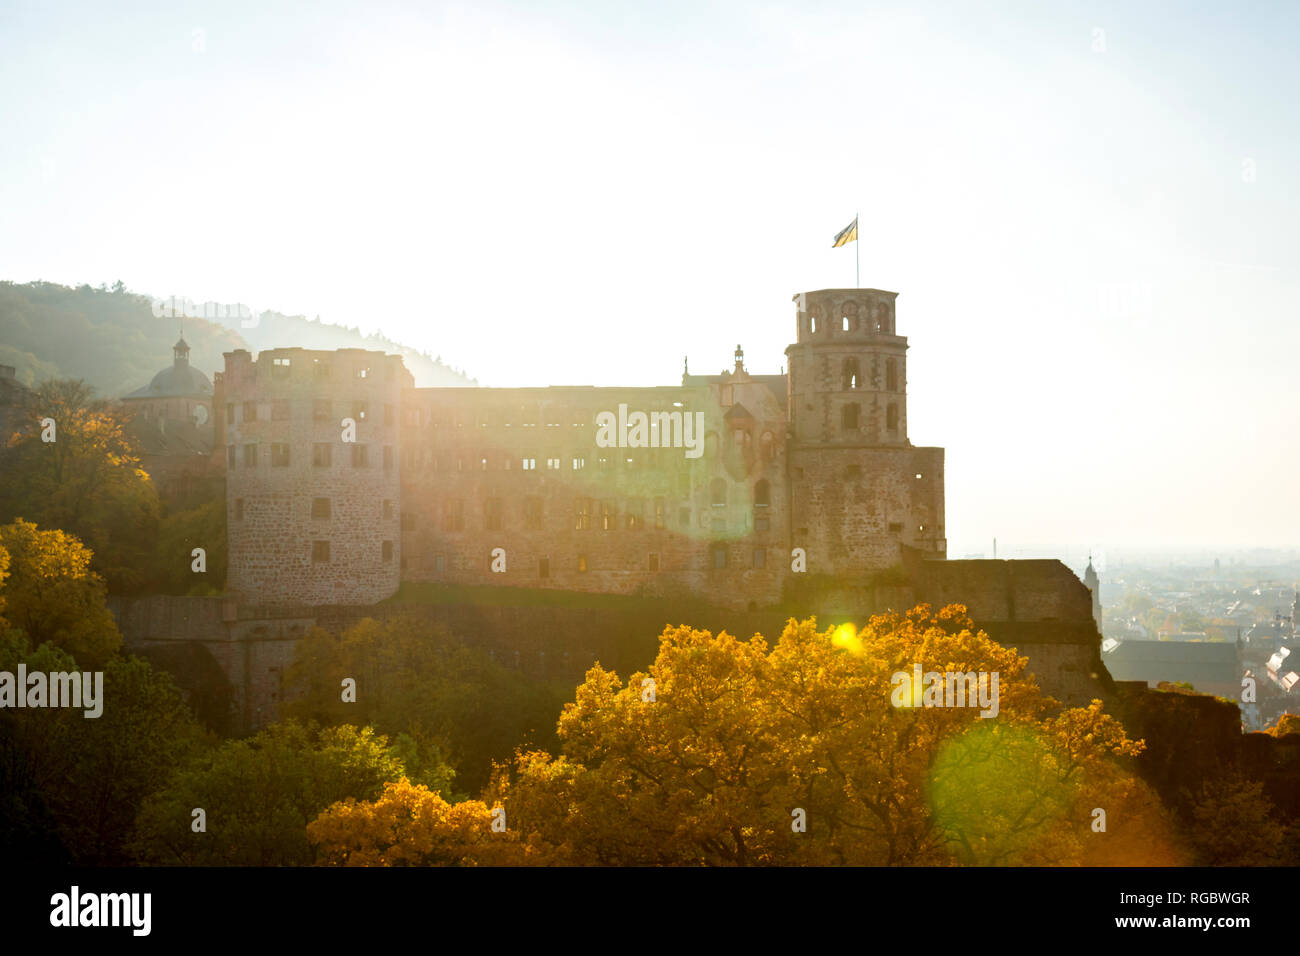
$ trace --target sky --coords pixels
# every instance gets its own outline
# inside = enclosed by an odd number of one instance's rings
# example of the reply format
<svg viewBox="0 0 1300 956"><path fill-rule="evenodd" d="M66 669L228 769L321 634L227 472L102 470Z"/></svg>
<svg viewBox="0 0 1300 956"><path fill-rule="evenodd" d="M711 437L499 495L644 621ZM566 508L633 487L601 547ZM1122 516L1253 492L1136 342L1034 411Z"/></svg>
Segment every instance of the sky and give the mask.
<svg viewBox="0 0 1300 956"><path fill-rule="evenodd" d="M1300 5L1251 3L1248 14L1223 3L797 3L621 2L28 4L0 1L0 279L97 284L121 279L134 292L270 308L376 331L440 357L489 386L675 384L686 356L697 374L728 369L737 342L752 373L780 372L795 329L793 296L800 291L853 286L858 255L862 286L898 292L897 330L910 338L908 427L913 444L945 446L949 555L1023 556L1151 549L1300 547L1297 296ZM860 243L832 250L830 239L860 213Z"/></svg>

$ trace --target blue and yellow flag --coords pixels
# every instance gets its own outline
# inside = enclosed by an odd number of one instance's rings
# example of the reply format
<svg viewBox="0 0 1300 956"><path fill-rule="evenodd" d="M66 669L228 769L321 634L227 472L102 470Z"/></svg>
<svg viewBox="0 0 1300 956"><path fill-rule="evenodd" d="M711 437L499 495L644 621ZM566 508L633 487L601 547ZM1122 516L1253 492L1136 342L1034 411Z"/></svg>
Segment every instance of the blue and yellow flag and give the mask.
<svg viewBox="0 0 1300 956"><path fill-rule="evenodd" d="M833 244L833 248L841 246L858 239L858 220L856 216L851 224L835 236Z"/></svg>

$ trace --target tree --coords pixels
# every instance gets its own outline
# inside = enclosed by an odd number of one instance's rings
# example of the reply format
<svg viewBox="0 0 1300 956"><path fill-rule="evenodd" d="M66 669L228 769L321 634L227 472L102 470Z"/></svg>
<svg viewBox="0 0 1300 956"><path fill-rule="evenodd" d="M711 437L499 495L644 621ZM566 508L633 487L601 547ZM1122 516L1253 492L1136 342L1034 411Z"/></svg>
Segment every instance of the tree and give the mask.
<svg viewBox="0 0 1300 956"><path fill-rule="evenodd" d="M138 450L126 430L127 415L117 406L92 398L92 390L81 381L48 381L30 394L26 409L27 429L12 438L0 462L7 479L0 491L0 521L24 517L46 527L58 528L78 536L96 555L96 567L113 590L129 590L143 585L156 536L159 511L158 495L148 475L141 469Z"/></svg>
<svg viewBox="0 0 1300 956"><path fill-rule="evenodd" d="M1187 834L1199 866L1269 866L1292 862L1284 858L1288 835L1278 816L1274 805L1263 792L1263 785L1236 774L1204 782L1189 815Z"/></svg>
<svg viewBox="0 0 1300 956"><path fill-rule="evenodd" d="M0 710L0 739L5 740L8 774L13 789L5 788L0 815L21 828L23 819L36 820L61 848L66 860L77 865L123 865L130 861L125 849L141 801L203 745L202 733L170 676L152 669L146 661L132 657L112 659L104 665L100 716L89 719L83 709ZM13 672L21 661L30 672L70 672L78 669L75 660L49 642L33 650L26 636L12 630L0 640L0 670Z"/></svg>
<svg viewBox="0 0 1300 956"><path fill-rule="evenodd" d="M139 814L133 851L140 862L170 865L235 865L274 866L311 864L315 856L306 836L306 825L332 804L347 799L372 800L379 796L384 783L402 778L406 772L399 758L389 749L387 739L370 729L347 725L326 729L291 721L273 725L248 740L227 741L197 764L178 773L169 785L146 801ZM195 833L193 810L204 810L206 830Z"/></svg>
<svg viewBox="0 0 1300 956"><path fill-rule="evenodd" d="M334 865L365 866L517 864L527 859L527 850L508 829L494 833L491 810L479 800L449 803L428 789L404 779L386 784L380 797L371 803L350 799L331 806L307 826L308 839L317 847L322 862Z"/></svg>
<svg viewBox="0 0 1300 956"><path fill-rule="evenodd" d="M564 698L557 688L494 664L483 650L468 647L451 637L444 626L433 626L412 618L399 617L381 622L366 618L338 635L316 627L300 642L286 677L288 685L302 694L285 705L286 715L327 724L350 722L368 724L391 737L408 734L424 754L444 754L455 769L458 787L474 793L487 783L493 761L508 760L518 747L554 745L554 726ZM350 677L357 681L356 703L341 701L340 681Z"/></svg>
<svg viewBox="0 0 1300 956"><path fill-rule="evenodd" d="M747 641L684 626L665 629L655 664L624 683L597 664L558 721L563 753L523 752L493 776L485 804L502 807L528 862L654 865L850 864L855 865L1038 864L1106 859L1106 849L1093 836L1094 809L1100 806L1121 819L1152 812L1149 793L1134 780L1126 761L1142 750L1101 707L1063 708L1039 692L1023 658L976 631L960 605L934 611L923 605L903 614L878 615L860 632L850 624L818 631L815 620L790 621L773 647L760 634ZM900 692L899 675L912 675L917 664L926 672L998 675L997 714L986 718L976 707L925 706L925 697ZM359 822L348 839L331 830L332 851L339 860L344 847L382 859L436 859L415 846L401 846L406 830L386 830L387 845ZM377 809L352 807L328 819L366 821ZM436 830L439 810L418 817ZM1147 846L1148 859L1167 859Z"/></svg>
<svg viewBox="0 0 1300 956"><path fill-rule="evenodd" d="M70 654L85 668L103 665L121 646L121 636L106 603L106 585L91 568L93 554L74 536L59 530L40 530L35 524L21 519L0 527L0 544L7 553L10 574L4 585L4 615L11 625L22 630L35 646L48 642Z"/></svg>

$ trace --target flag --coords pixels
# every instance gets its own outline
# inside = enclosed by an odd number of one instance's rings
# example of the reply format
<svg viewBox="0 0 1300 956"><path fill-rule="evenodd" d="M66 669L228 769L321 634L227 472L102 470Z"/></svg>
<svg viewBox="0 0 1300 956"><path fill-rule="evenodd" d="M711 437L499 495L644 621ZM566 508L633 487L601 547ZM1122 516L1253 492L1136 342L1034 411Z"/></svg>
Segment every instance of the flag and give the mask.
<svg viewBox="0 0 1300 956"><path fill-rule="evenodd" d="M833 248L841 246L858 239L858 220L856 216L851 224L834 237Z"/></svg>

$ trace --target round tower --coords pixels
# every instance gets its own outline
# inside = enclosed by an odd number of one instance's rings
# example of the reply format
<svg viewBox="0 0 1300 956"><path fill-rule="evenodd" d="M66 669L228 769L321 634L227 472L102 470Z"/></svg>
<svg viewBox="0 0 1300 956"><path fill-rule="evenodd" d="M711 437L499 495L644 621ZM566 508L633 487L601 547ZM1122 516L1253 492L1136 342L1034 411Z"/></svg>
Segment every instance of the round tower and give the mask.
<svg viewBox="0 0 1300 956"><path fill-rule="evenodd" d="M904 546L938 558L945 555L942 448L915 448L908 438L906 380L907 339L895 331L895 293L873 289L830 289L796 295L796 343L787 348L792 547L807 548L810 572L857 574L902 564Z"/></svg>

